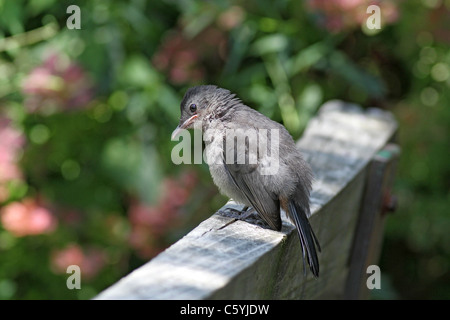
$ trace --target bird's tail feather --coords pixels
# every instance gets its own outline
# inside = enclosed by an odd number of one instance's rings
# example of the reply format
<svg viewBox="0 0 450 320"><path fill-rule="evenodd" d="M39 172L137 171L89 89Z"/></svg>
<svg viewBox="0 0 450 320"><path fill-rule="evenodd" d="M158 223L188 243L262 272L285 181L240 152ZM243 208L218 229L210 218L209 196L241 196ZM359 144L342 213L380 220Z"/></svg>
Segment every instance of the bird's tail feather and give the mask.
<svg viewBox="0 0 450 320"><path fill-rule="evenodd" d="M289 203L289 214L291 219L294 223L297 229L300 240L302 252L303 260L303 266L304 272L306 275L305 261L307 261L309 265L311 271L315 277L319 277L319 265L316 247L317 245L317 249L320 253L321 249L319 243L315 235L307 217L304 209L294 201L292 199Z"/></svg>

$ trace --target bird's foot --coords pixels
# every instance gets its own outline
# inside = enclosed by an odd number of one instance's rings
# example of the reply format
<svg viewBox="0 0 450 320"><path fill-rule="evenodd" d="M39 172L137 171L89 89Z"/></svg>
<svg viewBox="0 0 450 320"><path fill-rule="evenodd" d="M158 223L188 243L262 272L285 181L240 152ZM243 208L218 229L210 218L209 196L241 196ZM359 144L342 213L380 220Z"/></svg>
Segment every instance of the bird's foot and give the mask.
<svg viewBox="0 0 450 320"><path fill-rule="evenodd" d="M270 226L262 219L254 208L246 206L244 206L242 210L235 209L230 207L227 207L218 211L221 215L250 223L261 227L264 228L270 229Z"/></svg>

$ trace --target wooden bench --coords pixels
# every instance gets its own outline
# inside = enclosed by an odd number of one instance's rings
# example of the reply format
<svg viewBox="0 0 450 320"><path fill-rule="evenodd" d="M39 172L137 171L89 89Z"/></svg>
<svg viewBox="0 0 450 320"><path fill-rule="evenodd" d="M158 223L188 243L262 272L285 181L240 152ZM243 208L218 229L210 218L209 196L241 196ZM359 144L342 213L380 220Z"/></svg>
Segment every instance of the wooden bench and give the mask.
<svg viewBox="0 0 450 320"><path fill-rule="evenodd" d="M299 241L293 225L283 216L283 227L281 232L270 230L242 221L231 223L232 219L217 213L206 220L184 237L153 259L99 294L95 299L350 299L367 298L367 265L377 264L383 233L384 212L394 209L394 202L389 193L399 149L393 142L398 125L389 112L376 109L363 110L359 106L338 101L331 101L322 106L317 116L311 120L298 144L313 169L315 177L311 198L312 214L310 220L323 249L319 255L320 267L320 277L316 280L308 270L306 278L304 275ZM231 201L225 206L240 208Z"/></svg>

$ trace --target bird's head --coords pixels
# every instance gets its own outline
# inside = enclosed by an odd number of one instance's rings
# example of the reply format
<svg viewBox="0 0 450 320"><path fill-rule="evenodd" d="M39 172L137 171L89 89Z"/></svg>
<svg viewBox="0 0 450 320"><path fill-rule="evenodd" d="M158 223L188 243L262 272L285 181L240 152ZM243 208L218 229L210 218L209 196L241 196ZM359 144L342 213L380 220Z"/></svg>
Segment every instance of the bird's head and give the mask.
<svg viewBox="0 0 450 320"><path fill-rule="evenodd" d="M179 124L172 134L172 139L176 138L182 129L188 129L196 127L201 127L203 121L217 114L221 114L222 112L227 110L234 104L229 101L236 101L235 96L229 90L223 89L213 85L202 85L188 89L185 94L180 106L181 112L180 120Z"/></svg>

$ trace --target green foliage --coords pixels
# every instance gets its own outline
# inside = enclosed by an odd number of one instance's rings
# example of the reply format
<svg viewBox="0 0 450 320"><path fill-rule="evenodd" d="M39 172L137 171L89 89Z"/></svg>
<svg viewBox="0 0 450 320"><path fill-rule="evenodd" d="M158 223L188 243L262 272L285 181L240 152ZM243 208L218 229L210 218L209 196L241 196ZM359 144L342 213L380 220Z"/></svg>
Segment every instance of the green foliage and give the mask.
<svg viewBox="0 0 450 320"><path fill-rule="evenodd" d="M170 134L178 122L180 101L185 90L191 85L211 83L230 89L249 105L286 126L294 138L298 138L321 104L330 99L338 99L392 110L399 119L402 154L395 191L399 195L400 209L388 222L381 267L387 287L374 298L448 298L450 253L448 206L450 176L448 163L450 60L446 20L449 2L403 1L384 1L380 4L385 15L382 29L369 32L355 9L339 7L344 2L298 1L76 1L81 10L81 30L71 30L66 27L68 1L42 0L0 0L0 218L0 299L88 299L162 250L183 235L225 201L212 185L205 165L176 166L172 163ZM72 263L82 265L82 290L67 290L65 266ZM365 0L355 2L364 7Z"/></svg>

